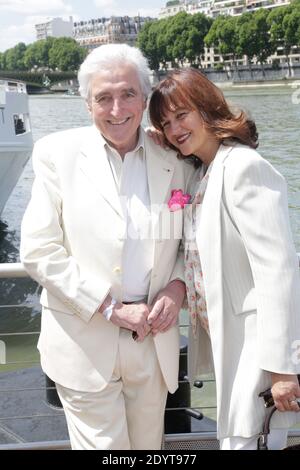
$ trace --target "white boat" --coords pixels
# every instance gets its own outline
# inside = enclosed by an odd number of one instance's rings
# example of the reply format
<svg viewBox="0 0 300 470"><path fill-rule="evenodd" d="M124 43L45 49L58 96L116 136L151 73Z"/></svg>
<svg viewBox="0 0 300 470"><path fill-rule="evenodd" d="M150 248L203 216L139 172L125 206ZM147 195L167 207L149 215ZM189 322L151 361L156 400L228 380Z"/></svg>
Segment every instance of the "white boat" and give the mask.
<svg viewBox="0 0 300 470"><path fill-rule="evenodd" d="M29 115L28 98L25 84L15 80L0 80L0 215L6 203L22 172L26 163L31 155L33 144L32 134Z"/></svg>

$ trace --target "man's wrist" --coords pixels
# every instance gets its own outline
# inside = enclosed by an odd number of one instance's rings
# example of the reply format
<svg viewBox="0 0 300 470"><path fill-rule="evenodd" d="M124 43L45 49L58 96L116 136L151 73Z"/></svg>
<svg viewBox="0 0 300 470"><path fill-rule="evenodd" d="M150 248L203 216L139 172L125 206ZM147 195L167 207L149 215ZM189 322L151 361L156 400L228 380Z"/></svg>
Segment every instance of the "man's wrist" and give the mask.
<svg viewBox="0 0 300 470"><path fill-rule="evenodd" d="M116 300L113 298L111 298L109 305L104 308L101 313L105 318L109 322L112 315L114 306L117 304L117 300Z"/></svg>
<svg viewBox="0 0 300 470"><path fill-rule="evenodd" d="M186 285L184 281L178 278L176 279L175 279L169 282L168 286L167 287L175 286L178 287L183 290L184 294L186 291Z"/></svg>

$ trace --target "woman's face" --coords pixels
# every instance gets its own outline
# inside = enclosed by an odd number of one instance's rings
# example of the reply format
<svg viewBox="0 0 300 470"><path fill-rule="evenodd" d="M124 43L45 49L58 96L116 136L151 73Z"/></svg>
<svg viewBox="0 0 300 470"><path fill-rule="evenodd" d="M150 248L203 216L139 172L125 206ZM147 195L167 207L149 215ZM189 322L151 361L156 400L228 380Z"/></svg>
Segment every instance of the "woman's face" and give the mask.
<svg viewBox="0 0 300 470"><path fill-rule="evenodd" d="M216 140L212 134L205 128L202 118L197 110L191 110L183 107L179 107L175 109L166 112L163 120L161 124L166 138L169 142L179 150L181 154L186 156L191 155L197 156L204 161L208 159L211 153L215 153L215 148ZM214 149L211 149L211 145L213 145Z"/></svg>

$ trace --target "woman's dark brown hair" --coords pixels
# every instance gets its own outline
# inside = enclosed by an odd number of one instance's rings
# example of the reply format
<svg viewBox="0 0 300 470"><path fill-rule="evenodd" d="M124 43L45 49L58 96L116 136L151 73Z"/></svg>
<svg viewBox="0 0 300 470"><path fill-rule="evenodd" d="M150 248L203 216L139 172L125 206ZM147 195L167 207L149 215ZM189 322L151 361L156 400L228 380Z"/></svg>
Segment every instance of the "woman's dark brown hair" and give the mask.
<svg viewBox="0 0 300 470"><path fill-rule="evenodd" d="M165 79L160 82L154 90L149 103L149 112L151 121L154 126L163 133L162 123L165 118L165 112L172 111L179 107L198 111L203 121L205 128L210 132L222 143L227 140L236 141L254 148L258 146L257 140L258 136L255 123L247 117L244 111L240 111L236 114L230 109L221 90L217 87L203 74L197 70L191 68L172 71ZM168 145L176 150L172 145L168 143Z"/></svg>

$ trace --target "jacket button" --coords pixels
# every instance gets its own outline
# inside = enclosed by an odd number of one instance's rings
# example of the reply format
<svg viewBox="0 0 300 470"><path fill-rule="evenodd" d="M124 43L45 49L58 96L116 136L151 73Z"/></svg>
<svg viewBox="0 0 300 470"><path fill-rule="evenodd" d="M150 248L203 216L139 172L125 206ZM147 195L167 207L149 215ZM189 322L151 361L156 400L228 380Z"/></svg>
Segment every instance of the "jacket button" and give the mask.
<svg viewBox="0 0 300 470"><path fill-rule="evenodd" d="M113 270L114 273L116 274L120 274L121 272L121 268L119 267L115 267Z"/></svg>

